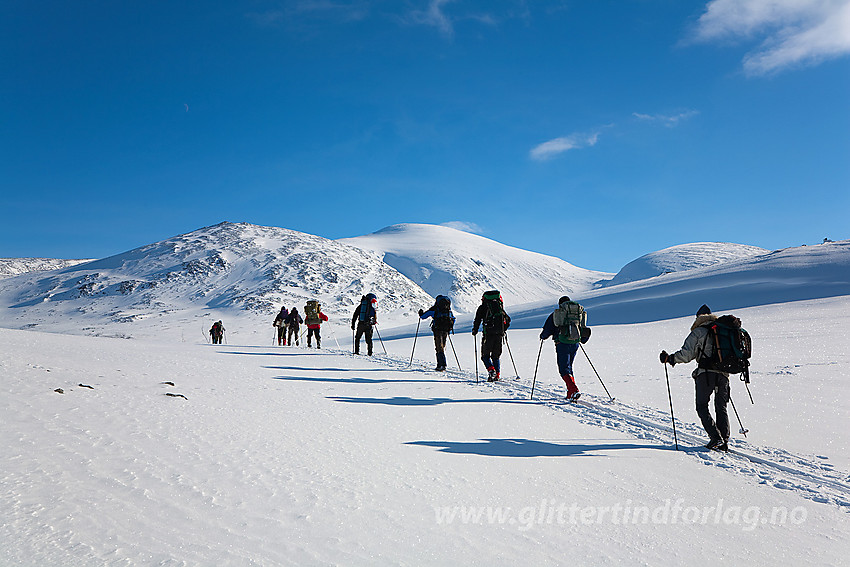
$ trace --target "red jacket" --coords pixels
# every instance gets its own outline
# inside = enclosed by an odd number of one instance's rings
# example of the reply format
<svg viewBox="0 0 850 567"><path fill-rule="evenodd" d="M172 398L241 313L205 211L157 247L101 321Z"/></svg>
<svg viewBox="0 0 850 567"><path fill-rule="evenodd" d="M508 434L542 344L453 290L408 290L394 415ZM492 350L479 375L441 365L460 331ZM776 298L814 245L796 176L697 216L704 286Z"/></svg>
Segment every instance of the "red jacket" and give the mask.
<svg viewBox="0 0 850 567"><path fill-rule="evenodd" d="M321 322L313 324L308 324L308 329L315 329L320 328ZM320 312L318 314L319 318L323 321L328 321L328 318L324 313Z"/></svg>

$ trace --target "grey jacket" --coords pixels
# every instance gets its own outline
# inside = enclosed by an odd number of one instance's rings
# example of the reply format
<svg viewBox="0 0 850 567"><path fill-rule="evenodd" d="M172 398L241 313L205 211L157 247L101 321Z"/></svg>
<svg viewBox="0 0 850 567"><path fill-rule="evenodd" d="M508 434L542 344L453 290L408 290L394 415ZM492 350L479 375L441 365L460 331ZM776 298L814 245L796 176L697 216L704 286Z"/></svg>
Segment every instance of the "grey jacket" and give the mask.
<svg viewBox="0 0 850 567"><path fill-rule="evenodd" d="M697 317L691 327L691 332L685 340L681 349L669 356L674 363L686 363L706 357L710 357L714 352L714 346L709 339L709 330L704 325L717 319L717 316L712 314L705 314ZM715 372L728 377L728 373L698 367L692 372L692 377L695 378L699 375L706 372Z"/></svg>

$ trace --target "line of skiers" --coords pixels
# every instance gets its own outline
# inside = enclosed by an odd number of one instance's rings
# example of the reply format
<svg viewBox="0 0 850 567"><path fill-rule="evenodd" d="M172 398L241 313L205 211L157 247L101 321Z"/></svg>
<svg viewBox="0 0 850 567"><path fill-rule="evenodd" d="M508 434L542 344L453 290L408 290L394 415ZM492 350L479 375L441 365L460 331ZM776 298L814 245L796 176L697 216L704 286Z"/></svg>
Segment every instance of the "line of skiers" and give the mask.
<svg viewBox="0 0 850 567"><path fill-rule="evenodd" d="M273 322L273 326L277 328L277 340L279 346L293 345L300 346L300 327L303 323L307 325L307 347L312 347L312 340L315 339L316 348L321 349L321 325L324 321L328 321L328 317L322 312L320 304L315 300L309 300L304 307L304 317L299 313L297 307L293 307L291 311L283 306Z"/></svg>
<svg viewBox="0 0 850 567"><path fill-rule="evenodd" d="M729 373L742 373L742 379L749 383L748 369L751 346L749 335L741 327L740 320L730 315L719 318L712 314L708 306L704 304L698 311L690 332L681 349L672 354L661 351L660 363L673 365L697 360L698 364L692 375L695 381L697 413L709 437L708 449L727 451L730 429L727 408L730 398ZM566 398L572 401L578 400L581 394L574 377L573 364L580 346L589 340L591 333L584 307L567 296L558 299L558 307L546 318L539 336L541 343L550 338L554 340L558 372L566 387ZM500 381L500 360L511 318L505 311L501 294L494 290L484 293L473 320L472 333L474 338L482 330L480 359L488 373L488 382ZM448 297L439 294L430 309L418 311L420 320L432 319L430 326L434 340L437 371L445 371L447 366L445 349L456 320ZM377 297L372 293L363 296L351 319L355 355L360 353L360 338L365 338L368 356L373 354L373 330L377 323ZM274 323L278 330L278 344L287 345L283 330L289 329L288 344L298 344L298 328L303 321L295 307L291 312L282 307ZM311 336L316 338L316 347L320 348L320 326L327 318L316 301L309 301L306 306L309 348ZM715 420L709 410L709 402L714 394Z"/></svg>

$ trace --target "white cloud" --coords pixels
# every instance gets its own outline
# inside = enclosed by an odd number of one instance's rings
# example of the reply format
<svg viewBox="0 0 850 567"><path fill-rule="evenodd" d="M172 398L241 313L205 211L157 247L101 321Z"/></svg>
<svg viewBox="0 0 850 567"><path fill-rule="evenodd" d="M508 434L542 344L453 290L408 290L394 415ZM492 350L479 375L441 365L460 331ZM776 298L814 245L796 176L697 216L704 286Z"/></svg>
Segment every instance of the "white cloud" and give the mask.
<svg viewBox="0 0 850 567"><path fill-rule="evenodd" d="M761 75L782 70L793 65L816 64L826 59L850 54L850 0L713 0L708 3L705 12L698 21L695 40L706 42L743 38L760 38L762 43L744 57L743 66L748 75Z"/></svg>
<svg viewBox="0 0 850 567"><path fill-rule="evenodd" d="M564 152L593 146L598 142L599 133L592 133L590 134L574 134L564 137L556 138L540 144L530 151L530 157L535 160L540 161L544 161Z"/></svg>
<svg viewBox="0 0 850 567"><path fill-rule="evenodd" d="M465 232L475 234L483 234L483 229L475 223L464 221L448 221L450 222L441 223L441 226L452 228Z"/></svg>
<svg viewBox="0 0 850 567"><path fill-rule="evenodd" d="M445 35L453 35L453 25L450 19L442 12L442 7L454 0L430 0L427 10L421 11L415 11L411 13L411 20L415 23L437 27Z"/></svg>
<svg viewBox="0 0 850 567"><path fill-rule="evenodd" d="M675 127L681 122L699 114L699 111L693 110L689 110L673 115L664 115L660 114L654 115L645 114L634 112L633 116L642 121L660 123L668 127Z"/></svg>

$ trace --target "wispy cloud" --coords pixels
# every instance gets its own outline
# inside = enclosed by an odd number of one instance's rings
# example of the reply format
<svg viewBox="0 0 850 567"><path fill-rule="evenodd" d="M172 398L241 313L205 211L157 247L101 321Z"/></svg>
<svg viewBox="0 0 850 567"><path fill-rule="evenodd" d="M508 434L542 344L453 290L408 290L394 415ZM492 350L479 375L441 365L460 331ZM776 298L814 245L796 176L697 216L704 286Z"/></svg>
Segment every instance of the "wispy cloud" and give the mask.
<svg viewBox="0 0 850 567"><path fill-rule="evenodd" d="M659 123L667 127L674 127L680 124L681 122L699 114L699 111L693 110L688 110L677 114L669 115L657 114L653 115L634 112L632 115L639 120L647 122Z"/></svg>
<svg viewBox="0 0 850 567"><path fill-rule="evenodd" d="M428 7L424 10L414 10L410 15L410 21L417 24L433 26L439 29L441 33L449 36L454 34L453 24L451 20L443 11L443 6L454 0L430 0Z"/></svg>
<svg viewBox="0 0 850 567"><path fill-rule="evenodd" d="M850 0L711 0L707 5L705 12L698 21L694 40L704 42L757 38L762 41L757 48L747 53L743 60L743 68L748 75L762 75L783 70L793 65L813 65L827 59L850 54Z"/></svg>
<svg viewBox="0 0 850 567"><path fill-rule="evenodd" d="M475 234L483 234L483 229L475 223L464 221L450 221L440 224L443 226L456 229L465 232Z"/></svg>
<svg viewBox="0 0 850 567"><path fill-rule="evenodd" d="M593 146L597 143L599 136L599 132L589 133L575 133L568 136L556 138L540 144L530 150L530 157L537 161L544 161L552 158L560 154L571 150L580 149Z"/></svg>

